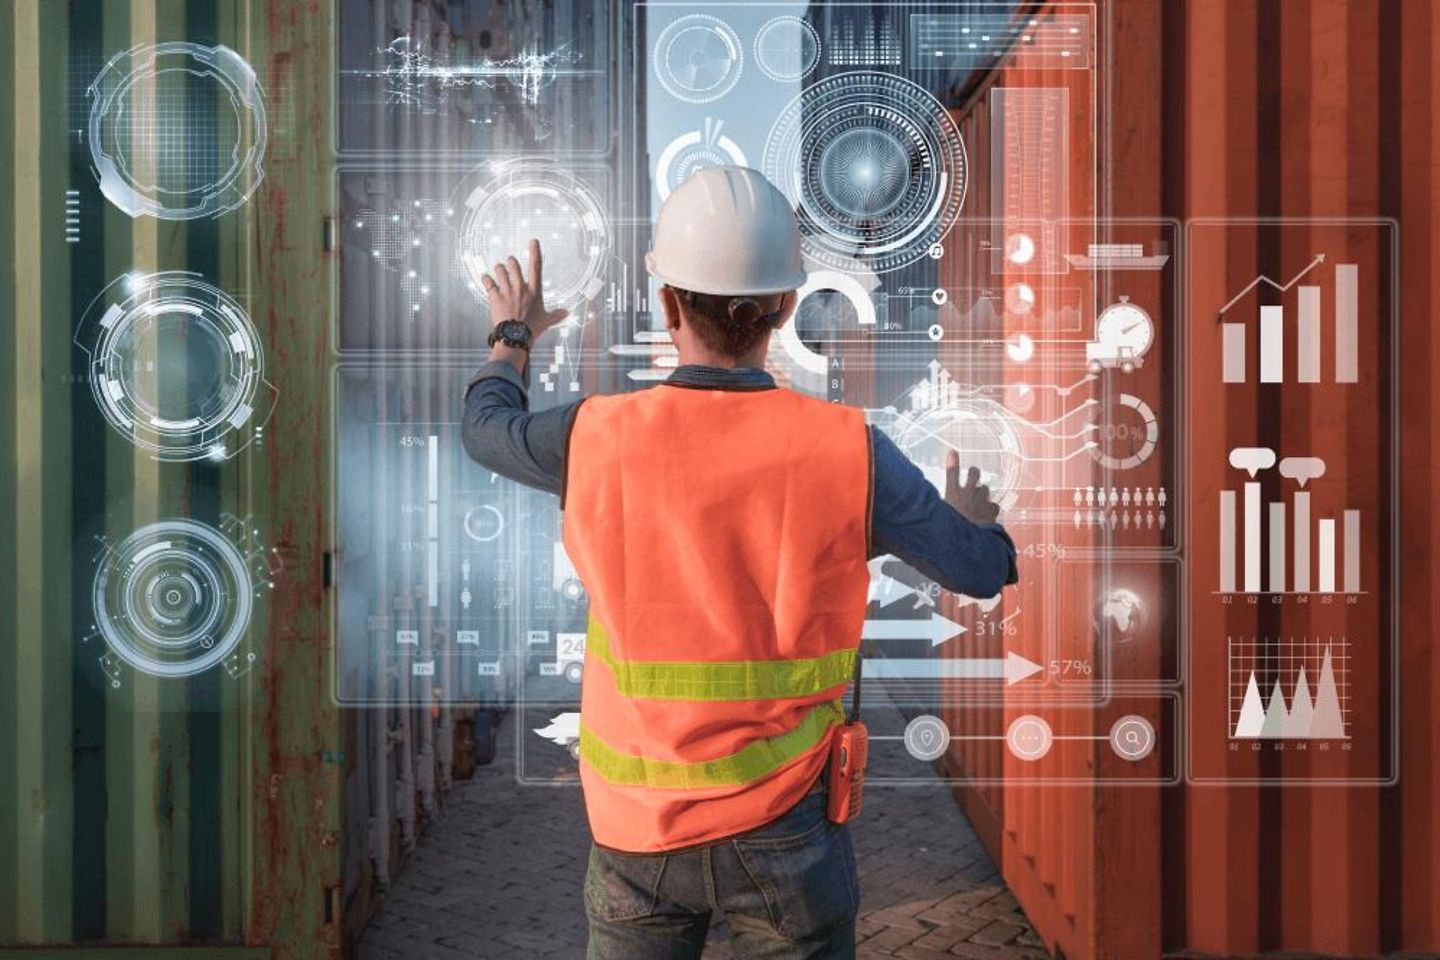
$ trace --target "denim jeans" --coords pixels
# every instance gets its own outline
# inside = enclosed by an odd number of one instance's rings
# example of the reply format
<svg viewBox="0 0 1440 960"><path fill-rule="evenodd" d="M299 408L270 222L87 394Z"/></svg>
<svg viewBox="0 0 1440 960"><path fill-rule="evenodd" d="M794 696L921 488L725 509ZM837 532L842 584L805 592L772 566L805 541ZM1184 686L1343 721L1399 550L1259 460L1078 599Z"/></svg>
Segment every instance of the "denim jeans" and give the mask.
<svg viewBox="0 0 1440 960"><path fill-rule="evenodd" d="M627 854L592 846L584 888L589 927L588 960L688 960L701 957L713 910L723 910L737 955L752 960L832 960L855 957L855 921L859 905L857 873L848 827L828 822L824 792L811 792L775 822L713 845L673 853Z"/></svg>

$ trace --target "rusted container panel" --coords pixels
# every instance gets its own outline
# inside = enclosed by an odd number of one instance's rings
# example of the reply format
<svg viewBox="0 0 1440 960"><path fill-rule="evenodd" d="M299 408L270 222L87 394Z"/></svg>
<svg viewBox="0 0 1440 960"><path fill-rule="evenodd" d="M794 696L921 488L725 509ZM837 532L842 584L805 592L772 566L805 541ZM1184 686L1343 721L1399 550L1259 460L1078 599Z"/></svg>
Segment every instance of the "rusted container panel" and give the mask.
<svg viewBox="0 0 1440 960"><path fill-rule="evenodd" d="M420 809L443 800L446 713L395 707L348 715L332 702L327 564L333 262L324 242L332 195L337 24L334 3L177 0L67 4L20 0L0 14L0 57L9 90L0 107L0 449L0 587L0 944L205 944L291 957L332 956L365 920L372 888L400 866ZM1070 958L1309 953L1363 957L1440 950L1435 699L1440 671L1433 645L1437 400L1434 389L1437 253L1437 17L1428 0L1165 0L1100 0L1097 118L1071 117L1069 217L1395 217L1400 227L1398 542L1399 561L1373 589L1381 595L1398 580L1398 620L1378 606L1353 613L1346 629L1399 635L1398 664L1376 645L1359 652L1378 677L1398 666L1399 687L1360 690L1359 740L1399 751L1399 784L1337 787L1186 783L1176 787L1027 786L1026 771L996 740L962 740L945 762L951 775L983 782L957 791L1039 930ZM199 270L247 298L270 355L269 375L282 396L265 445L221 466L160 466L107 429L91 408L71 334L88 298L121 272L180 267ZM95 196L87 158L69 137L85 83L114 51L182 37L230 44L257 69L275 122L264 185L247 206L212 224L133 219ZM261 620L262 665L239 682L213 689L139 677L115 692L94 684L93 657L84 646L90 543L175 513L210 517L223 511L255 517L288 565ZM1376 453L1378 395L1365 393L1338 415L1243 391L1197 391L1186 405L1189 444L1210 452L1260 435L1321 450L1355 501L1383 500L1391 462ZM1017 636L971 638L977 655L1095 656L1091 611L1029 593ZM992 159L990 91L996 87L1060 87L1067 78L1012 65L948 97L977 170ZM1296 260L1331 234L1260 226L1205 267L1228 284ZM1194 536L1185 541L1191 646L1258 623L1254 614L1206 605L1215 545ZM1233 759L1209 727L1183 731L1200 757L1238 775L1311 776L1330 762L1312 755ZM1018 698L953 706L944 717L960 735L992 735L1029 706ZM984 189L973 191L951 246L977 251L989 220L1014 215ZM377 41L438 22L433 4L375 4ZM1223 657L1192 656L1184 696L1207 696L1226 680ZM65 242L65 191L80 182L90 189L78 244ZM1113 760L1102 745L1065 754L1060 770L1081 780ZM1193 339L1184 367L1212 371L1222 362L1212 339ZM1189 474L1196 489L1215 490L1229 480L1209 456ZM1090 733L1084 710L1056 716L1057 734ZM965 370L966 352L952 344L938 350L945 365ZM1284 626L1303 631L1321 619L1292 611ZM1396 697L1402 722L1394 740L1384 721ZM1140 673L1158 671L1154 650L1128 665ZM971 271L961 262L942 282L963 287ZM1372 289L1363 310L1379 316L1389 304ZM1156 317L1166 330L1203 318ZM1373 240L1357 238L1356 256L1374 256ZM973 612L949 607L951 618L973 625Z"/></svg>
<svg viewBox="0 0 1440 960"><path fill-rule="evenodd" d="M956 792L1004 871L1008 882L1045 938L1069 953L1112 932L1119 956L1145 956L1158 951L1158 935L1143 924L1114 924L1102 909L1110 894L1106 878L1094 870L1100 847L1107 846L1131 864L1125 891L1128 919L1158 912L1158 884L1128 884L1129 878L1158 871L1158 854L1134 828L1137 823L1158 823L1158 789L1147 787L1108 788L1085 783L1113 759L1103 741L1091 748L1068 745L1045 775L1074 781L1069 786L1026 786L1036 768L1012 755L1002 740L959 740L946 763L952 776L992 781ZM1101 177L1107 144L1094 134L1102 128L1094 111L1106 87L1105 73L1098 73L1101 96L1091 101L1088 75L1012 64L973 83L954 106L981 185L997 174L995 92L1066 90L1070 109L1065 117L1067 208L1051 216L1068 217L1070 249L1084 249L1086 242L1110 242ZM1095 662L1101 651L1090 603L1065 603L1056 584L1060 578L1050 544L1082 555L1098 545L1088 529L1074 529L1066 523L1012 525L1021 551L1021 584L1005 606L1023 608L1015 635L985 637L975 649L992 657L1009 650L1046 664L1066 660ZM1048 717L1058 737L1093 737L1100 712L1085 705L1102 688L1069 687L1076 703L1050 710L1022 691L987 709L958 703L949 714L964 733L1001 734L1017 716L1035 711ZM982 188L967 201L967 216L948 243L955 250L978 250L1000 234L995 225L1035 216L1035 196L1007 191L1003 199ZM1091 597L1106 581L1105 562L1070 561L1066 596ZM1126 651L1127 661L1114 667L1127 677L1160 677L1159 651ZM1118 292L1103 284L1081 286L1088 316ZM1158 390L1165 375L1162 363L1131 373L1141 392ZM969 285L980 272L962 261L945 284ZM1175 317L1156 312L1162 338L1176 335ZM963 345L941 352L963 365ZM1022 383L1027 369L1011 367L1012 384ZM1119 822L1129 824L1128 831L1107 837L1106 831ZM1102 13L1096 20L1103 45L1107 24ZM1054 378L1055 371L1042 368L1029 375ZM1013 280L1035 281L1017 268ZM1035 11L1038 20L1048 15L1042 6ZM1090 482L1106 482L1098 471ZM1164 446L1174 433L1166 428Z"/></svg>
<svg viewBox="0 0 1440 960"><path fill-rule="evenodd" d="M1117 3L1100 4L1106 65L1097 188L1101 210L1113 216L1162 214L1176 218L1393 218L1399 223L1399 367L1385 363L1393 342L1383 323L1392 305L1383 284L1362 291L1359 314L1374 323L1360 349L1360 364L1381 372L1360 384L1342 405L1320 406L1250 390L1202 389L1222 363L1214 338L1190 337L1188 435L1193 505L1192 529L1214 517L1213 491L1232 481L1214 451L1256 440L1306 446L1325 458L1349 502L1389 506L1394 475L1386 393L1398 386L1398 543L1379 525L1378 557L1398 546L1399 564L1375 570L1365 598L1339 619L1346 631L1374 641L1356 648L1357 708L1350 761L1300 751L1266 759L1226 755L1225 739L1210 724L1187 730L1196 760L1220 764L1228 778L1273 777L1276 785L1212 783L1153 789L969 790L962 797L979 820L1012 827L987 834L1013 887L1043 934L1072 957L1269 954L1299 951L1357 957L1438 949L1433 709L1437 678L1430 613L1437 577L1432 556L1436 428L1434 310L1436 135L1435 12L1425 3ZM1224 651L1200 646L1270 621L1299 633L1337 621L1317 611L1288 610L1276 621L1242 609L1218 614L1208 602L1218 557L1213 541L1193 534L1186 541L1191 657L1185 695L1201 705L1226 683ZM1220 263L1191 261L1232 287L1328 246L1358 260L1387 260L1374 237L1324 224L1302 227L1259 224L1234 238ZM1317 786L1283 782L1341 771L1363 780L1376 772L1361 751L1385 757L1393 746L1399 757L1398 785ZM1387 575L1398 579L1398 621L1390 615ZM981 122L985 105L978 100L966 109L966 124ZM1397 664L1384 643L1392 628L1399 637ZM1389 730L1390 710L1399 697L1399 732Z"/></svg>
<svg viewBox="0 0 1440 960"><path fill-rule="evenodd" d="M0 945L125 944L183 947L218 956L330 956L340 911L329 893L339 882L341 717L330 701L324 584L324 364L327 353L329 282L321 235L329 203L320 189L329 168L332 33L327 3L264 5L224 0L68 4L21 1L0 13L0 56L9 93L0 100L1 192L0 361L0 525L0 710ZM119 276L161 270L190 270L235 298L252 315L268 356L267 374L283 398L266 439L223 462L159 462L106 425L90 395L88 357L73 340L89 300ZM128 215L99 192L88 148L86 88L110 58L134 47L181 40L229 47L253 67L269 101L270 135L265 182L246 204L216 219L174 220ZM175 678L125 671L118 686L103 666L90 591L100 549L157 520L182 516L215 526L225 514L246 519L284 567L269 603L257 604L247 642L260 653L258 670Z"/></svg>
<svg viewBox="0 0 1440 960"><path fill-rule="evenodd" d="M227 285L239 285L238 245L220 229L134 220L106 204L95 189L88 156L73 133L84 127L86 86L112 53L164 39L158 23L184 23L246 51L250 47L234 16L216 6L17 3L6 7L4 168L7 178L5 305L0 318L5 343L6 422L3 514L18 525L4 537L3 672L10 686L3 698L13 717L0 741L0 789L6 797L6 843L0 850L0 943L242 941L248 727L238 722L244 688L134 676L116 687L98 665L104 645L86 640L95 623L90 592L101 542L118 543L137 527L177 513L211 521L220 511L247 513L253 510L240 469L206 467L171 475L105 427L90 397L85 356L73 344L77 322L90 299L120 273L188 265Z"/></svg>

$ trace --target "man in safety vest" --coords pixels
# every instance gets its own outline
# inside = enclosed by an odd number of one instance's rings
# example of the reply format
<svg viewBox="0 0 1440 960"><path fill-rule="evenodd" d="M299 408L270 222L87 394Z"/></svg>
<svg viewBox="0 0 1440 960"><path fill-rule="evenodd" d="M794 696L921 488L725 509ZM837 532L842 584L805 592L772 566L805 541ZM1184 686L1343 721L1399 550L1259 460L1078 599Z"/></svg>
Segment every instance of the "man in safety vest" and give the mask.
<svg viewBox="0 0 1440 960"><path fill-rule="evenodd" d="M468 453L489 470L561 496L565 548L588 591L590 614L581 708L580 771L594 842L585 887L592 959L699 958L713 911L723 911L739 954L754 958L852 957L859 893L848 827L828 821L823 787L830 735L844 720L840 702L854 668L866 608L869 558L894 554L947 589L985 599L1016 580L1015 551L974 468L962 487L954 454L947 462L948 503L885 435L866 426L861 411L780 389L763 369L770 334L791 318L804 277L797 220L784 195L753 169L720 167L699 170L675 190L660 210L646 267L662 284L658 300L680 361L670 378L655 388L528 413L525 375L530 344L567 314L544 306L541 247L530 242L528 280L514 256L483 278L495 325L491 355L467 386L463 434Z"/></svg>

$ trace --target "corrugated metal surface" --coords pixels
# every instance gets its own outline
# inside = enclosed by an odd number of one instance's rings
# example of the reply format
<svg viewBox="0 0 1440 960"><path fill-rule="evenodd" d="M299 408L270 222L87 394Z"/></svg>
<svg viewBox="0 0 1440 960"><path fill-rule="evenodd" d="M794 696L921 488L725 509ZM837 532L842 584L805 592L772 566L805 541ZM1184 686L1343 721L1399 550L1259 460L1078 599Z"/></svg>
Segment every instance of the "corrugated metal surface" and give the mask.
<svg viewBox="0 0 1440 960"><path fill-rule="evenodd" d="M448 785L454 710L415 706L342 712L334 701L328 564L335 262L324 244L334 201L337 10L330 0L121 0L71 4L20 0L0 14L0 57L8 90L0 99L0 153L6 186L0 195L0 458L0 718L0 950L9 945L126 944L259 947L278 957L330 957L365 926L374 894L402 864L427 819L439 814ZM266 350L266 375L280 397L263 439L224 463L159 464L108 428L95 411L85 379L86 357L71 341L87 302L118 275L161 269L193 270L236 297L251 315ZM169 221L125 215L97 192L84 139L85 89L110 56L138 45L178 40L230 46L252 65L265 92L270 128L264 182L243 206L214 220ZM187 516L215 524L223 513L246 517L286 566L250 628L261 654L257 667L236 681L207 674L181 682L130 675L119 689L106 689L95 665L100 651L83 645L98 536L112 542L161 517ZM442 54L451 41L441 4L374 3L377 47L402 34L431 37ZM72 187L82 195L80 242L66 243L64 197Z"/></svg>
<svg viewBox="0 0 1440 960"><path fill-rule="evenodd" d="M1012 887L1043 934L1072 957L1147 957L1191 952L1219 956L1308 952L1361 957L1440 950L1434 707L1440 668L1433 650L1435 461L1437 406L1433 385L1436 253L1435 190L1440 171L1436 135L1436 13L1431 4L1327 1L1287 3L1116 0L1099 6L1106 46L1100 153L1099 208L1110 215L1196 217L1394 217L1400 223L1400 688L1364 697L1361 730L1385 750L1390 693L1400 695L1400 777L1398 787L1191 786L1163 789L965 790L963 799L987 831ZM1188 409L1216 443L1282 437L1322 449L1355 498L1385 503L1386 460L1354 459L1383 424L1364 414L1333 423L1279 406L1245 405L1217 412L1215 395L1197 390ZM1306 236L1261 227L1252 245L1232 251L1228 278L1253 276L1278 258L1295 259ZM1238 624L1202 615L1191 621L1191 638L1222 636ZM1006 762L999 749L969 749L963 761L982 770ZM1288 755L1265 772L1304 776L1307 760ZM1382 620L1376 643L1362 651L1386 675ZM1362 303L1362 317L1381 318L1386 308L1383 290ZM964 119L970 132L982 125L984 100L974 100ZM1193 483L1218 486L1218 470L1192 469ZM1249 776L1252 762L1235 759L1232 775ZM1217 358L1190 356L1189 366L1209 369ZM1191 573L1192 598L1211 584ZM1189 683L1217 682L1204 668ZM1381 331L1375 349L1389 349Z"/></svg>
<svg viewBox="0 0 1440 960"><path fill-rule="evenodd" d="M334 8L328 1L154 0L97 4L15 0L0 18L0 58L8 82L0 101L0 259L0 454L11 467L0 471L0 920L0 943L266 944L282 957L329 956L364 920L375 862L382 877L410 836L399 820L421 779L444 778L436 716L420 708L345 715L331 701L326 551L332 263L322 251L333 159ZM1074 216L1395 216L1401 223L1401 779L1398 788L977 788L962 795L1037 927L1071 957L1148 957L1192 951L1218 955L1314 951L1352 956L1440 950L1435 695L1440 686L1432 623L1439 578L1433 556L1437 429L1435 310L1437 146L1437 14L1428 1L1113 0L1097 8L1104 27L1100 141L1094 157L1072 156L1076 177L1096 176L1092 191L1071 188ZM160 466L108 430L74 380L85 370L70 337L86 301L123 271L181 266L198 270L246 298L270 353L269 375L281 396L266 444L222 465ZM257 66L276 126L264 186L244 208L217 221L181 224L126 217L89 190L80 244L64 243L63 191L92 177L73 139L73 107L107 55L139 43L183 37L228 43ZM97 687L85 634L92 544L177 512L213 520L223 511L254 517L288 564L267 611L261 667L237 682L133 680L116 692ZM956 758L970 774L999 775L1013 762L997 742L968 742ZM972 157L987 150L984 87L958 107ZM1008 715L1001 706L949 716L956 730L994 730ZM1090 635L1089 611L1049 610L1063 630ZM966 210L973 217L998 215L978 192ZM1319 436L1314 424L1285 421L1284 430ZM1018 638L1016 649L1044 650L1039 635Z"/></svg>
<svg viewBox="0 0 1440 960"><path fill-rule="evenodd" d="M1104 877L1095 871L1101 847L1112 850L1137 872L1144 870L1143 850L1123 851L1122 838L1135 838L1134 825L1155 819L1156 787L1024 786L1031 765L1014 757L999 738L1016 716L1037 711L1047 717L1057 736L1083 736L1096 732L1089 708L1038 710L1022 696L1015 703L979 708L961 703L945 716L953 732L978 738L958 740L946 763L951 776L992 781L987 785L959 788L957 795L1040 934L1072 956L1086 956L1080 945L1110 936L1111 957L1156 956L1145 936L1146 924L1132 922L1106 934ZM993 90L1068 90L1065 167L1069 216L1083 229L1106 214L1099 201L1098 165L1103 147L1094 137L1096 110L1087 73L1010 67L973 80L952 103L982 188L967 199L967 216L946 244L954 250L976 250L995 238L995 222L1036 217L1031 195L1039 185L1000 200L988 187L988 178L1001 175L993 166ZM1050 637L1064 638L1063 657L1102 663L1089 605L1065 604L1052 584L1059 569L1047 558L1046 544L1071 552L1098 547L1090 528L1073 529L1069 523L1027 527L1036 541L1020 543L1023 586L1006 600L1006 612L1021 607L1015 635L992 634L978 639L982 654L1002 657L1007 649L1048 665ZM1051 775L1082 783L1100 771L1110 746L1099 742L1068 744ZM1129 921L1156 915L1155 887L1138 883L1127 890ZM1102 582L1103 562L1074 575L1073 596L1091 596ZM1164 375L1162 364L1152 364L1130 375L1143 396ZM966 369L966 345L942 345L941 358L951 368ZM962 259L945 285L968 286L980 272ZM1174 317L1152 310L1162 340L1173 332ZM1129 822L1131 831L1107 836L1107 823ZM1159 545L1159 533L1126 543ZM1087 289L1087 305L1105 292ZM1157 663L1139 675L1160 676ZM1164 431L1160 459L1172 433ZM1102 14L1099 47L1105 50ZM1099 81L1096 99L1103 98L1103 80ZM1109 239L1101 228L1092 239ZM1162 718L1149 716L1159 730ZM1072 686L1067 696L1083 695ZM1032 12L1043 17L1043 3ZM1142 211L1156 217L1156 207Z"/></svg>
<svg viewBox="0 0 1440 960"><path fill-rule="evenodd" d="M0 749L0 773L10 842L0 860L8 895L0 915L0 943L106 939L119 942L239 941L243 931L247 726L236 721L249 697L248 688L166 683L140 676L110 692L97 683L97 651L78 643L92 621L87 607L97 536L118 540L144 523L179 513L212 520L223 510L244 514L254 509L246 462L163 477L158 465L102 426L83 387L84 361L70 339L88 299L118 273L181 261L232 284L240 274L236 225L177 226L132 219L87 197L80 243L65 243L64 191L90 175L81 151L72 150L76 105L104 53L155 39L157 18L234 30L215 9L189 10L182 4L68 8L65 4L16 3L8 11L6 156L13 158L5 234L14 279L4 313L10 429L5 444L17 467L2 480L14 534L6 538L9 595L5 607L6 704L15 717ZM216 708L191 711L191 702L211 699Z"/></svg>
<svg viewBox="0 0 1440 960"><path fill-rule="evenodd" d="M275 956L323 956L336 944L326 889L338 885L339 794L340 716L328 696L323 497L328 265L320 252L330 154L331 29L328 3L257 5L233 0L79 3L17 0L0 15L0 57L5 73L0 145L7 188L0 192L0 344L0 453L8 467L0 472L0 711L0 944L108 944L275 945ZM191 269L233 294L252 312L269 355L269 376L283 398L265 442L224 463L161 464L108 429L95 410L84 378L87 358L71 341L85 305L111 280L127 271ZM272 133L265 184L247 205L216 220L166 221L125 215L96 192L83 140L85 88L109 56L137 45L179 39L228 44L254 65L269 96ZM154 519L186 515L216 525L223 513L249 518L287 562L271 602L252 619L263 667L234 680L216 671L180 682L132 673L111 690L97 670L98 642L80 643L93 619L87 606L99 536L113 543ZM66 243L64 198L71 187L82 192L79 243Z"/></svg>

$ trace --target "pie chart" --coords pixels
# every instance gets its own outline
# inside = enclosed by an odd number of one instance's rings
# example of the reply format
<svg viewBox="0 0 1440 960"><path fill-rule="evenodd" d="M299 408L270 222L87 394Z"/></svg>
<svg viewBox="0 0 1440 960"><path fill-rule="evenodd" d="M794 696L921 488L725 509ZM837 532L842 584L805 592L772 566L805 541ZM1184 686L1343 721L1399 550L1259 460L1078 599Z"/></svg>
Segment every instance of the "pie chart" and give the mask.
<svg viewBox="0 0 1440 960"><path fill-rule="evenodd" d="M1006 352L1010 360L1020 364L1029 360L1033 356L1035 348L1034 341L1028 334L1020 333L1009 338L1006 343Z"/></svg>
<svg viewBox="0 0 1440 960"><path fill-rule="evenodd" d="M1010 263L1021 265L1029 263L1033 258L1036 251L1034 240L1026 233L1017 233L1008 237L1005 246L1005 256Z"/></svg>

